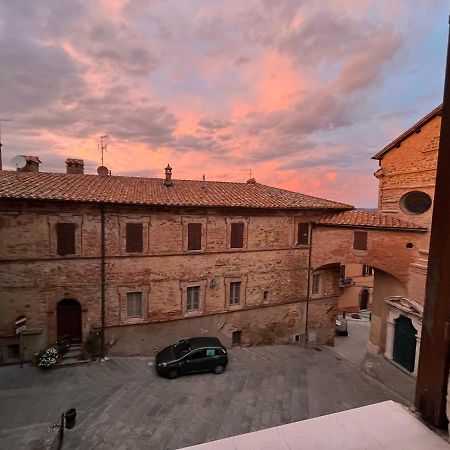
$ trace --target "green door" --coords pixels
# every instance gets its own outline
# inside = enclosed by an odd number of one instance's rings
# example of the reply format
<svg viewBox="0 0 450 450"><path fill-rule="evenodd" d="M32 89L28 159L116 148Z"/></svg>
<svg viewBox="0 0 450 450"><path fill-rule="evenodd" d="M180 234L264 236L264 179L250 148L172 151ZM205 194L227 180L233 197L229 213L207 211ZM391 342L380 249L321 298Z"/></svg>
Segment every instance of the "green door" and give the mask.
<svg viewBox="0 0 450 450"><path fill-rule="evenodd" d="M412 324L411 319L401 315L395 321L394 347L393 352L393 360L409 371L413 373L415 364L416 342L416 337L417 331Z"/></svg>

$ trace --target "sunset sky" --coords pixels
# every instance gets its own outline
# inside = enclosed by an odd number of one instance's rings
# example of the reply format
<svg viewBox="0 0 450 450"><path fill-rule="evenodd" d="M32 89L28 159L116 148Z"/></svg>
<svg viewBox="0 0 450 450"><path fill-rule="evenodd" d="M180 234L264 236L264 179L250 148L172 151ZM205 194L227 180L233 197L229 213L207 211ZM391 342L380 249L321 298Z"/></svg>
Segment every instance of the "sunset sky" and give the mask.
<svg viewBox="0 0 450 450"><path fill-rule="evenodd" d="M258 182L365 207L377 206L377 184L373 174L378 165L371 156L442 101L448 26L449 2L442 0L171 0L156 1L144 0L0 0L0 117L14 120L2 124L3 167L12 170L11 157L20 154L40 156L42 171L64 171L66 157L84 158L86 173L95 173L101 158L96 146L100 135L109 134L105 163L114 175L163 176L163 168L170 162L174 178L215 180L247 181L250 171Z"/></svg>

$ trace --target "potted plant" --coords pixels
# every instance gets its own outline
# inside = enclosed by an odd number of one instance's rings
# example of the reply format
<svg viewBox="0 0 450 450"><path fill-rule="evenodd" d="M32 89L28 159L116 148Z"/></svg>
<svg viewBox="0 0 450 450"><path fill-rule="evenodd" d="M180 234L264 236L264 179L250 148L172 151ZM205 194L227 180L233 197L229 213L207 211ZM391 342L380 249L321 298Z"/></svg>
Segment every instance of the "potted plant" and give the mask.
<svg viewBox="0 0 450 450"><path fill-rule="evenodd" d="M49 347L43 352L42 353L39 358L38 366L44 369L50 368L51 367L56 364L57 360L58 354L57 350L53 347Z"/></svg>

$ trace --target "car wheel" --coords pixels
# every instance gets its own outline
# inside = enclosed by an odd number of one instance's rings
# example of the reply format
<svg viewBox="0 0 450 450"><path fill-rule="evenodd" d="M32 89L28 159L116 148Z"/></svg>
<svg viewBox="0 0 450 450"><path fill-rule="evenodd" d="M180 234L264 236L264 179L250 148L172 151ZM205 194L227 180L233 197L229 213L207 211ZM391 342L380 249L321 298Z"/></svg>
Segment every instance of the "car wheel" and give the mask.
<svg viewBox="0 0 450 450"><path fill-rule="evenodd" d="M177 370L171 370L168 374L168 378L170 379L174 379L178 377L178 373Z"/></svg>
<svg viewBox="0 0 450 450"><path fill-rule="evenodd" d="M224 367L223 365L219 365L214 368L214 372L215 374L219 374L223 373L225 368Z"/></svg>

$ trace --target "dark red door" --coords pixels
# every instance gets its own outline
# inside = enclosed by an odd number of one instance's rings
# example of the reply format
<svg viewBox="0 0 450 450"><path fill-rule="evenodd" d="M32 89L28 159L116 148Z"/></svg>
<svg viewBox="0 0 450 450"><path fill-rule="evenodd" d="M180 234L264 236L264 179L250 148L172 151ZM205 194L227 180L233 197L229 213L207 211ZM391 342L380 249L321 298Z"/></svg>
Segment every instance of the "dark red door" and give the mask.
<svg viewBox="0 0 450 450"><path fill-rule="evenodd" d="M77 301L72 299L64 299L59 302L57 308L57 331L58 337L67 337L73 343L81 343L82 331L81 306Z"/></svg>

